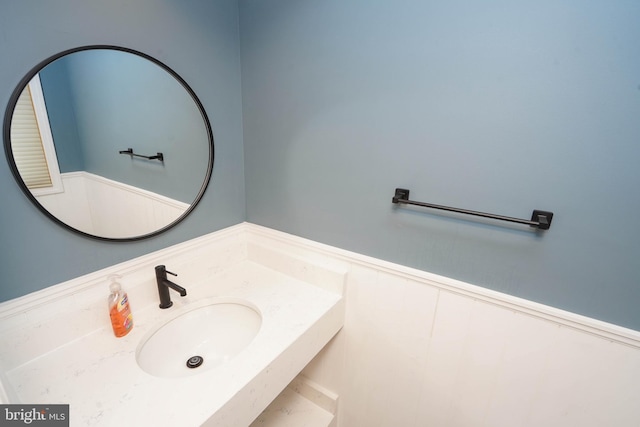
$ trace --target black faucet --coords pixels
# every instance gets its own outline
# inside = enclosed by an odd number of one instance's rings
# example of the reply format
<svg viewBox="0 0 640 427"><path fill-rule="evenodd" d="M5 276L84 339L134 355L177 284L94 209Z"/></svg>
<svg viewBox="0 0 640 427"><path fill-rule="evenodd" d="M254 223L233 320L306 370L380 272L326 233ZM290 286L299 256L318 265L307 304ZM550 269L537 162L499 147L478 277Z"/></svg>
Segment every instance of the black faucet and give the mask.
<svg viewBox="0 0 640 427"><path fill-rule="evenodd" d="M155 269L158 290L159 294L160 302L159 308L164 309L171 307L173 304L170 297L169 288L171 288L179 293L183 297L187 295L187 293L185 289L167 279L167 273L177 277L177 274L170 272L166 270L165 265L157 265Z"/></svg>

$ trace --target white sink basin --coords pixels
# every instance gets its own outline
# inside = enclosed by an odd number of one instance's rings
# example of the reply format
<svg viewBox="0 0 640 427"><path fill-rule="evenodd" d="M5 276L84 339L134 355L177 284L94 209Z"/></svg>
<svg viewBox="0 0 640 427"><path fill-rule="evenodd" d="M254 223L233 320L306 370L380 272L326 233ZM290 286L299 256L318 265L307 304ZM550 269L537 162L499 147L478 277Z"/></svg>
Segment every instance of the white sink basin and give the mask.
<svg viewBox="0 0 640 427"><path fill-rule="evenodd" d="M195 375L219 366L230 360L248 346L260 329L262 319L260 313L248 302L237 300L215 302L204 305L197 305L191 308L187 307L176 317L154 330L143 339L137 350L137 363L145 371L154 376L171 378Z"/></svg>

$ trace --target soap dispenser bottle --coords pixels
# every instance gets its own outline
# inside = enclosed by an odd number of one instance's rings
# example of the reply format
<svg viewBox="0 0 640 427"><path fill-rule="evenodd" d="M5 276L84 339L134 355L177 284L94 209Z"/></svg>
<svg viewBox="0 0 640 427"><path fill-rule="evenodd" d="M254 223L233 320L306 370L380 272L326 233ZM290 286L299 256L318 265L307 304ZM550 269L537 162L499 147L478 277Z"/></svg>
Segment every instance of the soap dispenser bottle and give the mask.
<svg viewBox="0 0 640 427"><path fill-rule="evenodd" d="M128 334L131 330L133 326L133 319L127 294L122 288L118 280L122 276L116 275L111 275L107 278L110 282L109 288L111 292L108 299L108 304L110 317L113 330L116 337L122 337Z"/></svg>

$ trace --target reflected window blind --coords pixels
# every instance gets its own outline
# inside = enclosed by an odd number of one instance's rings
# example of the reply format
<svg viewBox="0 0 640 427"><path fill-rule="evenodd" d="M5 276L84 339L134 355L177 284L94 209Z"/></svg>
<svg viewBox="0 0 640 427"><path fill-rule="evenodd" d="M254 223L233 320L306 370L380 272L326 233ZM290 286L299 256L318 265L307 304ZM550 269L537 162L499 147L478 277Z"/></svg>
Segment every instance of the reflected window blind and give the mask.
<svg viewBox="0 0 640 427"><path fill-rule="evenodd" d="M11 146L15 162L18 169L23 180L29 189L52 187L52 182L45 154L29 87L27 85L19 98L13 114L11 125Z"/></svg>

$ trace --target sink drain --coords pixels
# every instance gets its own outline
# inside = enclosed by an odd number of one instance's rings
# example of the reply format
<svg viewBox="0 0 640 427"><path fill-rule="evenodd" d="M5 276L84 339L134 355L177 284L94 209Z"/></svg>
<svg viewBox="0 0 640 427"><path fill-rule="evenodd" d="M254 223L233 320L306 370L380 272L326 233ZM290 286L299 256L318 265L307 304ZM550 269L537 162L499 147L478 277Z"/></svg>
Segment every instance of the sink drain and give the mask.
<svg viewBox="0 0 640 427"><path fill-rule="evenodd" d="M187 360L186 365L187 367L191 369L199 367L203 362L203 358L200 356L192 356Z"/></svg>

